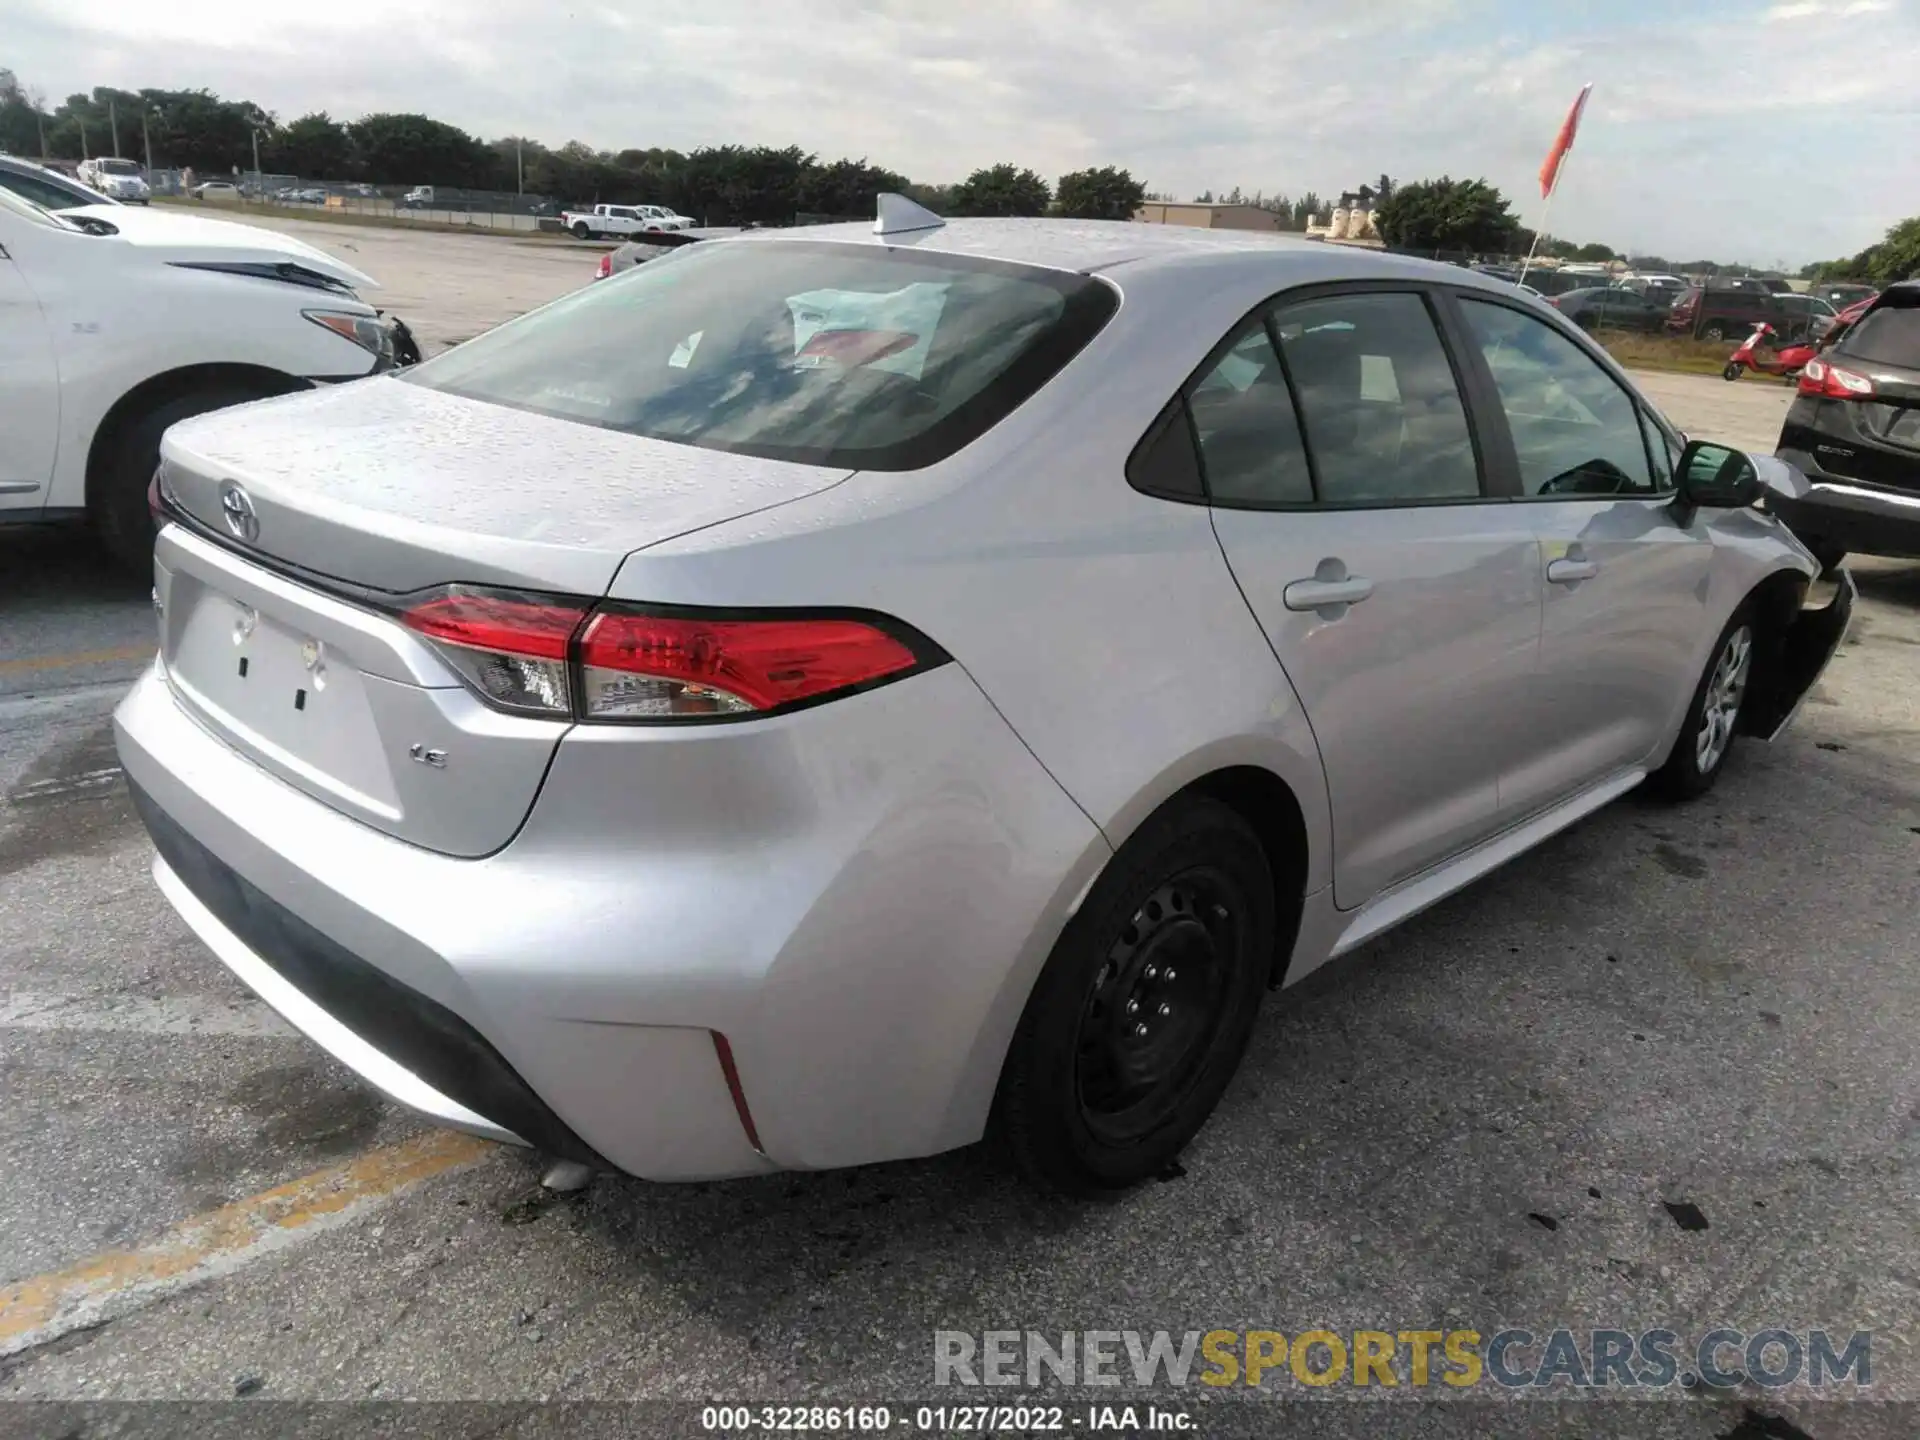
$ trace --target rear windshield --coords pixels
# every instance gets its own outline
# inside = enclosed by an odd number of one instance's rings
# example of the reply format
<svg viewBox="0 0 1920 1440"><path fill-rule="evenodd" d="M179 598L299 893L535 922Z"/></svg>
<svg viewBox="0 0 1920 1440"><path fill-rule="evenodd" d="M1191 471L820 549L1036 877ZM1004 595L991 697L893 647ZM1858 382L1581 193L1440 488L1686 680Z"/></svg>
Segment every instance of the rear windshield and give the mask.
<svg viewBox="0 0 1920 1440"><path fill-rule="evenodd" d="M1034 393L1099 331L1118 303L1111 287L1083 276L958 256L833 242L737 241L690 245L575 294L447 352L406 374L413 383L559 418L702 447L846 468L899 470L931 464L970 442Z"/></svg>
<svg viewBox="0 0 1920 1440"><path fill-rule="evenodd" d="M1841 347L1848 356L1902 368L1920 369L1920 306L1882 304L1855 323L1846 336Z"/></svg>

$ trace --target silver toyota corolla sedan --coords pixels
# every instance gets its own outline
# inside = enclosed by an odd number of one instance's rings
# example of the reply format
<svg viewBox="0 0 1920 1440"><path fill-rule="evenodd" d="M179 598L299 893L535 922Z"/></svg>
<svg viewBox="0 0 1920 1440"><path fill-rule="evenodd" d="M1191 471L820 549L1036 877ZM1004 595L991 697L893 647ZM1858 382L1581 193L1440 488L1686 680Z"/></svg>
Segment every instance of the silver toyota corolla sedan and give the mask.
<svg viewBox="0 0 1920 1440"><path fill-rule="evenodd" d="M1599 348L1509 285L1456 268L1273 236L1035 220L938 221L890 197L877 224L746 235L688 247L567 297L407 372L206 415L169 430L154 490L160 657L117 712L119 751L156 849L157 884L208 948L309 1037L393 1097L453 1125L654 1180L698 1179L926 1156L999 1130L1030 1177L1073 1193L1113 1192L1159 1171L1205 1122L1244 1052L1264 991L1299 979L1645 781L1682 798L1711 786L1738 734L1776 735L1840 640L1853 602L1765 510L1766 491L1799 483L1784 464L1682 440Z"/></svg>

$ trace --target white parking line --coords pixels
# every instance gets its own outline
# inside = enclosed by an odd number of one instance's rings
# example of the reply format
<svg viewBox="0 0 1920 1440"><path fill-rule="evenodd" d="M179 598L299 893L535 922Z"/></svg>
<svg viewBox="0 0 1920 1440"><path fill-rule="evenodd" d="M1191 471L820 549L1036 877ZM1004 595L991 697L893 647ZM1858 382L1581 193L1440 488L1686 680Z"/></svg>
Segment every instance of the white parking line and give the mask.
<svg viewBox="0 0 1920 1440"><path fill-rule="evenodd" d="M224 1000L206 997L75 996L15 990L0 995L0 1030L51 1032L79 1032L228 1037L292 1037L298 1033L263 1002L248 1000Z"/></svg>
<svg viewBox="0 0 1920 1440"><path fill-rule="evenodd" d="M42 801L69 794L96 792L111 788L118 783L123 773L117 765L70 776L63 776L26 785L11 794L10 798L14 804Z"/></svg>
<svg viewBox="0 0 1920 1440"><path fill-rule="evenodd" d="M430 1178L479 1164L499 1152L490 1142L449 1131L436 1130L194 1217L136 1249L102 1253L67 1269L0 1286L0 1358L33 1348L72 1331L124 1314L155 1298L233 1271L253 1260L285 1249L305 1236L335 1228Z"/></svg>

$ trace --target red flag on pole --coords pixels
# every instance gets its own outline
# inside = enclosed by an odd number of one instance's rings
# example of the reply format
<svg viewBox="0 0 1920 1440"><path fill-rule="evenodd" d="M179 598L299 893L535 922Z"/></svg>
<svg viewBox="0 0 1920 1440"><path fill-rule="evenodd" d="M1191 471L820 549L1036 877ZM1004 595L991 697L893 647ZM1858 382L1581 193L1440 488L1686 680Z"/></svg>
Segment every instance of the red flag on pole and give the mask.
<svg viewBox="0 0 1920 1440"><path fill-rule="evenodd" d="M1564 158L1573 145L1583 111L1592 87L1590 83L1583 86L1571 108L1539 173L1542 198L1550 197L1555 187Z"/></svg>

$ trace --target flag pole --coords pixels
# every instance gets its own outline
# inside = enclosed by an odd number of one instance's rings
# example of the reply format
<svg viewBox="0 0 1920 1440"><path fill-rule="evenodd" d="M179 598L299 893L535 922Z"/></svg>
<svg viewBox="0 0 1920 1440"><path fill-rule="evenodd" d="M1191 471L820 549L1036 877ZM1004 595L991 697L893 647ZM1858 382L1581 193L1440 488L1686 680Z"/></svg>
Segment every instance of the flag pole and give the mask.
<svg viewBox="0 0 1920 1440"><path fill-rule="evenodd" d="M1524 261L1517 283L1524 285L1529 271L1536 256L1541 240L1546 233L1551 211L1551 205L1567 160L1570 156L1570 151L1567 156L1563 156L1559 167L1556 171L1553 184L1544 200L1540 226L1535 231L1529 251Z"/></svg>
<svg viewBox="0 0 1920 1440"><path fill-rule="evenodd" d="M1586 103L1593 86L1590 82L1583 86L1563 124L1540 174L1543 190L1543 207L1540 226L1536 230L1517 283L1524 284L1535 260L1542 237L1546 234L1551 212L1552 201L1556 193L1567 161L1573 148Z"/></svg>

